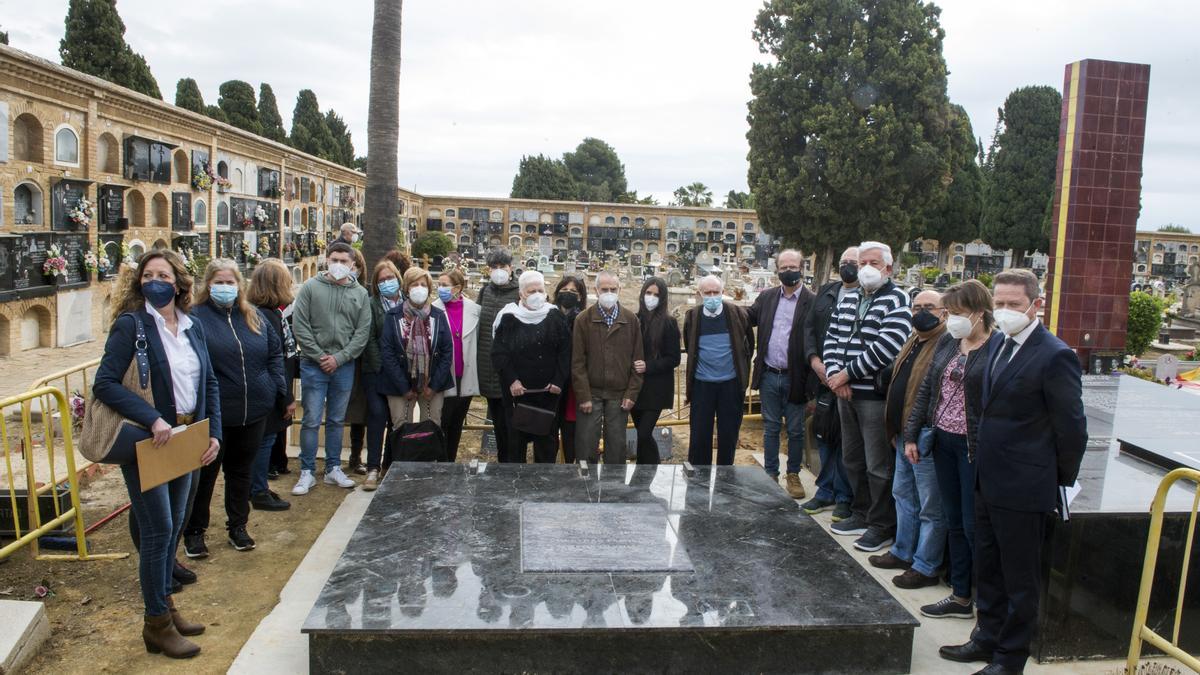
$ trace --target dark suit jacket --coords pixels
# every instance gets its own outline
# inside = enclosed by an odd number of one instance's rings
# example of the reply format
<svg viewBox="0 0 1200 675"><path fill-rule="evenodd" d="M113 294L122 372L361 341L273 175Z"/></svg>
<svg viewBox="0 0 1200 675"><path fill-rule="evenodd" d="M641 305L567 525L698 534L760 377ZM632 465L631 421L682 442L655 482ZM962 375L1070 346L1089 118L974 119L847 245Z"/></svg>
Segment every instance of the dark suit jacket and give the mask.
<svg viewBox="0 0 1200 675"><path fill-rule="evenodd" d="M110 329L103 356L97 369L93 387L95 396L124 417L149 429L159 417L173 427L178 424L175 405L171 372L154 318L143 309L136 312L143 322L147 342L154 407L149 406L143 399L123 385L123 378L135 356L136 324L130 313L118 317ZM186 331L189 341L199 360L199 376L195 415L195 420L210 419L210 437L222 439L219 385L213 370L202 324L193 318L192 327Z"/></svg>
<svg viewBox="0 0 1200 675"><path fill-rule="evenodd" d="M986 503L1017 511L1052 511L1056 506L1057 486L1070 486L1075 482L1087 441L1086 421L1081 398L1081 369L1077 354L1040 324L1016 353L1009 365L1000 372L995 383L991 382L993 364L1004 343L1002 339L991 342L984 374L983 403L978 432L976 485Z"/></svg>
<svg viewBox="0 0 1200 675"><path fill-rule="evenodd" d="M790 403L803 404L816 392L809 390L811 367L806 357L805 332L806 320L816 300L816 295L805 286L800 285L797 291L798 297L787 348L787 367L790 384L788 398ZM758 328L756 350L753 361L751 389L761 389L761 382L766 366L766 356L772 334L775 317L781 299L781 287L776 287L759 293L748 313L750 325Z"/></svg>
<svg viewBox="0 0 1200 675"><path fill-rule="evenodd" d="M751 354L754 348L754 331L747 317L747 309L727 301L723 301L723 312L729 332L735 369L741 390L745 390L749 382ZM700 314L703 310L703 305L696 305L685 313L683 336L685 348L689 356L686 373L685 402L692 401L691 394L695 379L695 372L699 357L699 328Z"/></svg>

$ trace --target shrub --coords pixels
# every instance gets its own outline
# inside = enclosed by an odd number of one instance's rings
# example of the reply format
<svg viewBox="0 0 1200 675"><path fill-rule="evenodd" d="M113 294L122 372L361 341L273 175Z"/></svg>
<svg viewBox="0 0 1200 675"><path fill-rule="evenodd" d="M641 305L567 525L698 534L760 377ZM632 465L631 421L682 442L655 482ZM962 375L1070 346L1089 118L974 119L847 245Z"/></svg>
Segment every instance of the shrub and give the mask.
<svg viewBox="0 0 1200 675"><path fill-rule="evenodd" d="M936 282L941 273L939 269L935 267L928 267L921 270L925 283L931 284Z"/></svg>
<svg viewBox="0 0 1200 675"><path fill-rule="evenodd" d="M1130 294L1129 310L1127 328L1126 349L1129 354L1142 355L1156 339L1161 326L1165 305L1164 300L1141 291L1135 291Z"/></svg>
<svg viewBox="0 0 1200 675"><path fill-rule="evenodd" d="M436 231L423 233L412 244L412 257L415 261L427 255L431 258L446 255L455 249L455 244L447 235Z"/></svg>
<svg viewBox="0 0 1200 675"><path fill-rule="evenodd" d="M975 278L980 282L990 289L993 284L993 275L985 272L980 272Z"/></svg>

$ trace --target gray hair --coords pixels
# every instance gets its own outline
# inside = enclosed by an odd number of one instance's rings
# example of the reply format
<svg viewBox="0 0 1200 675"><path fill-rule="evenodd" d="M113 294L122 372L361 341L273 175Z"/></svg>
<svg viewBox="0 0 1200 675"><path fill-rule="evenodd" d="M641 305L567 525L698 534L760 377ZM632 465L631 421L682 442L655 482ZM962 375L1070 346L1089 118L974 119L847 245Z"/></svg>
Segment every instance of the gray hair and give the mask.
<svg viewBox="0 0 1200 675"><path fill-rule="evenodd" d="M700 278L697 282L697 291L703 292L703 288L702 288L706 281L715 281L717 285L717 290L723 292L724 288L724 282L720 277L714 274L710 274Z"/></svg>
<svg viewBox="0 0 1200 675"><path fill-rule="evenodd" d="M868 250L880 250L885 264L888 265L893 265L893 258L891 248L886 244L875 241L865 241L858 245L859 255Z"/></svg>
<svg viewBox="0 0 1200 675"><path fill-rule="evenodd" d="M543 274L535 270L524 271L519 277L518 280L519 291L524 292L527 286L533 283L541 283L544 287L545 283L545 279Z"/></svg>
<svg viewBox="0 0 1200 675"><path fill-rule="evenodd" d="M357 228L354 223L348 222L344 222L340 227L340 232L344 233L348 231L353 232L357 230Z"/></svg>
<svg viewBox="0 0 1200 675"><path fill-rule="evenodd" d="M486 265L491 268L511 266L512 262L512 255L509 249L502 246L492 248L488 252L485 261Z"/></svg>
<svg viewBox="0 0 1200 675"><path fill-rule="evenodd" d="M797 249L788 248L780 251L776 254L775 258L777 262L783 257L788 254L795 255L802 264L803 262L803 256Z"/></svg>
<svg viewBox="0 0 1200 675"><path fill-rule="evenodd" d="M602 270L597 273L596 280L597 288L601 282L602 278L606 277L610 278L620 284L620 280L618 276L614 273L608 270Z"/></svg>

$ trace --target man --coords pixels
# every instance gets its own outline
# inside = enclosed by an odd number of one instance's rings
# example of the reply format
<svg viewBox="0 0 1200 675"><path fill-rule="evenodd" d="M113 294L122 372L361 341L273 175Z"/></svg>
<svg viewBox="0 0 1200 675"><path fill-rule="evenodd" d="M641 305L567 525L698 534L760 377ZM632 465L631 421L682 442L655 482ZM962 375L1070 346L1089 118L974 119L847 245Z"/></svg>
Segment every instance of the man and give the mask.
<svg viewBox="0 0 1200 675"><path fill-rule="evenodd" d="M334 243L343 243L350 246L358 241L360 234L355 225L350 222L346 222L341 225L339 237L334 240Z"/></svg>
<svg viewBox="0 0 1200 675"><path fill-rule="evenodd" d="M489 281L480 289L477 302L481 306L478 327L476 372L478 373L480 394L487 400L488 416L492 421L497 451L497 461L506 463L514 460L509 453L509 434L504 407L502 386L492 358L493 325L497 314L503 307L519 300L519 285L512 273L512 255L506 247L495 247L488 252L485 263L490 269Z"/></svg>
<svg viewBox="0 0 1200 675"><path fill-rule="evenodd" d="M688 356L687 363L685 398L690 405L689 462L695 465L711 465L714 414L717 428L717 465L729 465L733 463L738 435L743 415L743 404L750 374L750 359L754 346L754 335L745 309L723 299L723 281L714 274L700 279L697 285L701 304L688 310L685 316L683 337Z"/></svg>
<svg viewBox="0 0 1200 675"><path fill-rule="evenodd" d="M599 448L602 424L605 451L604 463L622 464L626 463L626 428L628 415L638 397L644 376L636 371L634 362L643 360L643 345L639 321L636 314L619 303L619 280L612 272L600 271L596 278L598 302L576 316L573 330L571 380L578 403L576 430L576 453L594 462L600 461Z"/></svg>
<svg viewBox="0 0 1200 675"><path fill-rule="evenodd" d="M960 662L982 661L990 664L978 673L993 675L1023 672L1038 615L1040 556L1047 513L1057 508L1066 511L1062 489L1075 483L1088 438L1081 397L1081 368L1076 354L1042 325L1036 316L1043 303L1036 275L1027 270L1009 270L995 276L993 296L996 323L1006 338L991 346L984 374L983 397L976 452L975 541L977 623L970 642L940 648L941 657Z"/></svg>
<svg viewBox="0 0 1200 675"><path fill-rule="evenodd" d="M899 588L914 589L938 584L945 550L946 525L943 519L940 494L932 456L920 457L918 453L905 453L904 427L926 374L932 363L938 341L945 332L945 312L938 291L924 290L915 297L913 307L913 333L900 351L892 369L885 407L885 427L896 453L894 478L892 488L897 518L895 541L888 553L868 557L868 562L876 568L904 570L891 581Z"/></svg>
<svg viewBox="0 0 1200 675"><path fill-rule="evenodd" d="M325 483L351 489L356 484L344 475L340 465L344 418L354 381L354 362L365 349L372 326L372 315L367 291L356 282L353 250L347 243L333 242L326 249L327 270L308 280L299 291L293 306L293 331L299 348L303 414L301 437L301 474L291 494L304 496L315 484L314 474L319 428L323 414L325 418Z"/></svg>
<svg viewBox="0 0 1200 675"><path fill-rule="evenodd" d="M893 362L911 332L911 311L909 296L890 280L893 259L890 248L885 244L869 241L859 245L858 289L848 293L839 305L825 338L824 353L828 386L837 396L844 463L853 493L851 518L833 524L832 531L840 535L860 535L853 545L859 550L875 552L892 543L896 525L896 514L891 492L895 458L884 427L885 392L876 391L875 376Z"/></svg>
<svg viewBox="0 0 1200 675"><path fill-rule="evenodd" d="M754 358L751 388L760 392L764 434L764 469L778 481L781 424L785 418L788 438L786 481L787 492L794 500L806 497L798 473L802 464L805 445L804 414L809 394L808 389L810 370L804 355L804 324L816 295L802 285L802 259L798 251L786 248L776 256L777 275L781 284L778 291L771 290L760 293L748 313L749 325L757 327L757 347Z"/></svg>
<svg viewBox="0 0 1200 675"><path fill-rule="evenodd" d="M805 322L805 356L820 385L818 396L830 397L832 393L828 390L824 362L824 340L837 306L850 291L858 288L858 247L849 247L840 255L838 267L838 279L828 283L820 289ZM853 495L846 475L839 433L837 438L833 441L818 436L817 443L821 466L816 480L817 492L814 498L802 504L802 509L811 515L833 508L832 521L836 523L849 518L851 514L850 505ZM836 415L836 403L832 408L832 414Z"/></svg>

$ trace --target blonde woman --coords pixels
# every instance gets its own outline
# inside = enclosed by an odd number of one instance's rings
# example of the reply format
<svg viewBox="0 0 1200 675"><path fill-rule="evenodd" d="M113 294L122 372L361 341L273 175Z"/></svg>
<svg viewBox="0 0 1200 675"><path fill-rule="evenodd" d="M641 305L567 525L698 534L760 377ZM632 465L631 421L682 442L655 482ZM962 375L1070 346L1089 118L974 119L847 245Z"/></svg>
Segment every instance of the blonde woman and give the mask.
<svg viewBox="0 0 1200 675"><path fill-rule="evenodd" d="M203 283L197 293L193 316L204 328L209 356L219 385L223 442L217 461L203 468L191 515L184 529L185 554L190 558L206 558L205 532L209 524L209 508L218 469L224 469L228 541L238 552L255 549L255 542L247 533L253 463L261 444L268 415L277 415L276 403L287 395L280 338L259 309L249 302L244 291L242 277L234 260L219 258L208 263Z"/></svg>
<svg viewBox="0 0 1200 675"><path fill-rule="evenodd" d="M285 264L278 259L270 258L259 264L252 273L246 299L260 309L281 341L286 395L275 402L275 411L267 415L263 439L256 456L252 474L251 505L258 510L278 511L290 508L290 504L269 488L268 479L288 472L286 451L287 433L297 407L293 393L293 381L298 378L299 362L298 346L291 327L291 305L294 300L292 277Z"/></svg>

